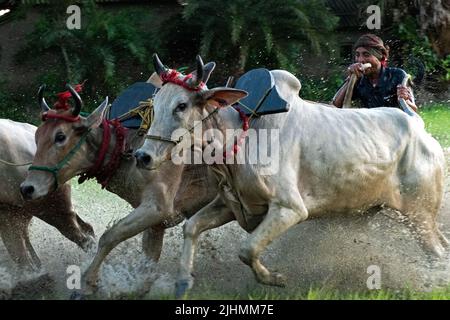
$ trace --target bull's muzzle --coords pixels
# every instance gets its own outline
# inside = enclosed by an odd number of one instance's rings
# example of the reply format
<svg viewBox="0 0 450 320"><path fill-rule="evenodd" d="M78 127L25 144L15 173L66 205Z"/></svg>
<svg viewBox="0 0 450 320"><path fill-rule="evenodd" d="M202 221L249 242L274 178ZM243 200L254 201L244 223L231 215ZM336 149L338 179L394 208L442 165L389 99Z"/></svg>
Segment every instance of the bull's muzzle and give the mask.
<svg viewBox="0 0 450 320"><path fill-rule="evenodd" d="M20 187L20 191L22 195L22 197L26 200L31 200L33 199L33 195L35 191L35 188L31 185L21 185Z"/></svg>
<svg viewBox="0 0 450 320"><path fill-rule="evenodd" d="M137 163L137 167L140 168L145 169L150 168L153 162L152 157L148 154L145 152L141 150L137 150L134 155L136 159Z"/></svg>

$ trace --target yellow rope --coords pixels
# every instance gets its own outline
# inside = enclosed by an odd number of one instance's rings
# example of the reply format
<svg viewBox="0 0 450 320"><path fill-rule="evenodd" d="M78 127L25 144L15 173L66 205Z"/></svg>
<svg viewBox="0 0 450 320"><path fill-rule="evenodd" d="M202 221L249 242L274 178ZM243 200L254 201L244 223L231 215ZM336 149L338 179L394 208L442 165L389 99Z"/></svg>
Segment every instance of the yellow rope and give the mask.
<svg viewBox="0 0 450 320"><path fill-rule="evenodd" d="M250 120L253 116L258 117L260 116L258 114L254 112L254 110L244 104L240 101L238 101L238 104L242 106L248 111L251 113Z"/></svg>
<svg viewBox="0 0 450 320"><path fill-rule="evenodd" d="M135 116L140 116L142 120L140 127L138 131L140 135L145 134L149 129L154 117L153 108L153 102L152 98L147 99L147 100L139 102L139 106L135 108L130 110L126 113L119 117L119 121L125 120Z"/></svg>

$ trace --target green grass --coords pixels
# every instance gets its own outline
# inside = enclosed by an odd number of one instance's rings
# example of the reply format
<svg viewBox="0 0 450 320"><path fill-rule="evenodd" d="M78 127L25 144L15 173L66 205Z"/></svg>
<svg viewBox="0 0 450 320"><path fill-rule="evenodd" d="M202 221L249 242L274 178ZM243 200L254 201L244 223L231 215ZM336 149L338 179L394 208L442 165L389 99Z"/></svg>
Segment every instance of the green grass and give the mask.
<svg viewBox="0 0 450 320"><path fill-rule="evenodd" d="M450 147L450 104L436 103L436 104L424 106L420 111L420 114L425 121L426 129L430 134L438 140L443 147Z"/></svg>
<svg viewBox="0 0 450 320"><path fill-rule="evenodd" d="M200 295L195 294L186 296L186 299L191 300L221 300L228 299L251 300L450 300L450 287L438 289L428 292L419 292L408 289L400 290L374 290L362 292L340 292L335 290L323 289L311 289L305 293L282 294L271 292L269 289L244 295L239 295L233 296L227 295L221 296L216 293L211 295L207 293Z"/></svg>

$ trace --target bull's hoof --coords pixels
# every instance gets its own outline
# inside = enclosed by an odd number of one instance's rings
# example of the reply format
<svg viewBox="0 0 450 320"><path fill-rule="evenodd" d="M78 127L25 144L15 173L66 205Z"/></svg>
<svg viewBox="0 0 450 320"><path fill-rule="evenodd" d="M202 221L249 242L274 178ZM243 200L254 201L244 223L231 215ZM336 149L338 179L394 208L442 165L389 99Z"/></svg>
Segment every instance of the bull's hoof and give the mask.
<svg viewBox="0 0 450 320"><path fill-rule="evenodd" d="M85 296L82 292L77 291L73 291L70 296L70 300L87 300L86 294Z"/></svg>
<svg viewBox="0 0 450 320"><path fill-rule="evenodd" d="M90 256L94 256L97 250L97 242L93 236L87 236L84 242L81 247L82 247L82 250Z"/></svg>
<svg viewBox="0 0 450 320"><path fill-rule="evenodd" d="M72 291L71 295L70 296L70 300L88 300L93 298L96 291L91 288L84 288L86 289L76 290Z"/></svg>
<svg viewBox="0 0 450 320"><path fill-rule="evenodd" d="M257 280L261 283L267 285L282 287L286 287L287 283L287 277L282 274L277 272L273 272L266 276L258 277Z"/></svg>
<svg viewBox="0 0 450 320"><path fill-rule="evenodd" d="M178 280L175 285L175 295L176 299L182 299L186 297L188 291L191 289L193 284L193 280L188 280L184 279L182 280Z"/></svg>

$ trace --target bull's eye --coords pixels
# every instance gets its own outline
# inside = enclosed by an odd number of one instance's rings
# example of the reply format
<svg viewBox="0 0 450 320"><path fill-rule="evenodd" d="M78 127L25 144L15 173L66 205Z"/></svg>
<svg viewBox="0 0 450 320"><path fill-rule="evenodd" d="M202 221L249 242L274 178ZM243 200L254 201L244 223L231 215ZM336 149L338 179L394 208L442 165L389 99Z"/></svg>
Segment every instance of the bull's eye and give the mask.
<svg viewBox="0 0 450 320"><path fill-rule="evenodd" d="M66 137L63 133L57 133L55 137L55 143L61 143L65 141Z"/></svg>
<svg viewBox="0 0 450 320"><path fill-rule="evenodd" d="M185 103L182 103L178 104L178 105L175 110L175 112L182 112L186 110L187 106L187 104Z"/></svg>

